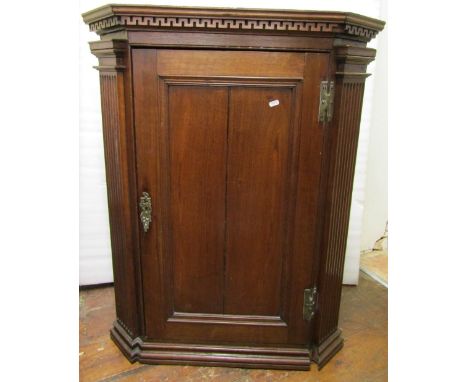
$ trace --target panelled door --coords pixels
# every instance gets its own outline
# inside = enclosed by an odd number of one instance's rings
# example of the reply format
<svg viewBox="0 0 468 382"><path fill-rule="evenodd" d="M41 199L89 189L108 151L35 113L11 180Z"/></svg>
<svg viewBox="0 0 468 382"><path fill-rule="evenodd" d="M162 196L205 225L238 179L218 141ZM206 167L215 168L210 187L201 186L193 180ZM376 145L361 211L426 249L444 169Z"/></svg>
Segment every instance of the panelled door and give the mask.
<svg viewBox="0 0 468 382"><path fill-rule="evenodd" d="M306 344L310 324L302 318L304 289L313 286L313 278L323 135L323 127L318 121L320 82L328 77L328 55L323 53L146 49L132 49L133 81L138 190L141 196L145 191L151 199L152 220L147 230L140 226L141 259L146 337L170 342L268 344Z"/></svg>

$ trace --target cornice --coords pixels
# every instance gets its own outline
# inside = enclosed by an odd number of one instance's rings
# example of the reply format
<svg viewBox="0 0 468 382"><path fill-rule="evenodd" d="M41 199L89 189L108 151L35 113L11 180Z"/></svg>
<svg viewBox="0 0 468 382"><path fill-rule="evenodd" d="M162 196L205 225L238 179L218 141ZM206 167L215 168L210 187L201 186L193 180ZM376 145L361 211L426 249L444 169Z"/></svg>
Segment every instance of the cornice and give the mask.
<svg viewBox="0 0 468 382"><path fill-rule="evenodd" d="M99 60L99 66L94 67L102 72L112 72L123 71L125 68L125 63L124 56L127 50L127 41L123 40L102 40L98 41L94 41L89 43L91 51Z"/></svg>
<svg viewBox="0 0 468 382"><path fill-rule="evenodd" d="M335 75L338 77L342 77L353 82L363 82L371 74L366 72L367 65L375 59L376 54L376 50L372 48L361 47L346 45L339 45L334 47L334 52L336 60L336 70Z"/></svg>
<svg viewBox="0 0 468 382"><path fill-rule="evenodd" d="M226 8L213 8L121 5L110 4L82 14L83 19L89 26L90 30L99 34L103 34L122 29L189 30L229 31L253 31L257 33L314 34L321 33L350 36L365 41L369 41L377 35L383 28L385 23L379 20L352 13L320 11L272 10Z"/></svg>

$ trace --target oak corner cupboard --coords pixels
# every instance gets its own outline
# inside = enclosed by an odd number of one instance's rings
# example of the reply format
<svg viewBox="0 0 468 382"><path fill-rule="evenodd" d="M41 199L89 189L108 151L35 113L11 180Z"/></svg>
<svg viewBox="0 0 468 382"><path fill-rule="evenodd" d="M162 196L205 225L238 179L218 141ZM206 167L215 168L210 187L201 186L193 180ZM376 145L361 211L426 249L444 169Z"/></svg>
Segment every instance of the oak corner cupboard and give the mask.
<svg viewBox="0 0 468 382"><path fill-rule="evenodd" d="M308 370L312 361L322 367L343 345L338 319L346 240L366 69L377 52L365 46L384 26L384 22L352 13L334 12L108 5L83 14L83 19L101 40L89 43L99 62L106 170L117 318L111 330L111 337L131 362L230 366Z"/></svg>

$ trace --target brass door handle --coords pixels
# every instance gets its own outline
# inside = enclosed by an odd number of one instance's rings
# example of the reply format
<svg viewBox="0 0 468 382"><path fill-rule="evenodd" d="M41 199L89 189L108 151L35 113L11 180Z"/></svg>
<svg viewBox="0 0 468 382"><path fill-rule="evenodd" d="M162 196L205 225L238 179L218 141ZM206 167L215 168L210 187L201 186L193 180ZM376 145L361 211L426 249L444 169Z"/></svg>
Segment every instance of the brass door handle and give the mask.
<svg viewBox="0 0 468 382"><path fill-rule="evenodd" d="M148 192L143 192L139 202L140 210L140 219L143 226L143 229L145 233L149 230L150 224L152 220L152 209L151 198Z"/></svg>

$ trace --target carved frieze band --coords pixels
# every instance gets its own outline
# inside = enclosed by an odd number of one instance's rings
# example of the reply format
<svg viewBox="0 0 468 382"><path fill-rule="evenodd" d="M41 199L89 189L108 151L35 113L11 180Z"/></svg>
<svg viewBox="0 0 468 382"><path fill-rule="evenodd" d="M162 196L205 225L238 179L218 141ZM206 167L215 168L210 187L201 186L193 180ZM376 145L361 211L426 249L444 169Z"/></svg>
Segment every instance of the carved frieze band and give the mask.
<svg viewBox="0 0 468 382"><path fill-rule="evenodd" d="M141 26L167 28L179 28L229 30L248 30L281 31L316 32L343 32L341 24L329 22L320 22L292 20L240 19L205 18L197 17L179 17L157 16L137 16L115 15L110 17L93 22L89 24L90 30L97 32L118 26ZM344 26L344 31L348 34L363 37L370 39L375 37L378 31L363 27L349 24Z"/></svg>
<svg viewBox="0 0 468 382"><path fill-rule="evenodd" d="M89 24L89 27L90 31L98 31L106 29L113 27L117 25L122 25L119 20L120 18L116 16L112 16L114 17L109 17Z"/></svg>
<svg viewBox="0 0 468 382"><path fill-rule="evenodd" d="M98 31L116 26L145 26L166 28L196 28L226 30L245 30L286 31L317 32L332 32L339 28L339 24L335 23L302 21L276 20L242 19L231 19L188 17L179 17L137 16L114 16L88 24L91 31Z"/></svg>
<svg viewBox="0 0 468 382"><path fill-rule="evenodd" d="M356 36L365 37L370 40L371 39L375 38L378 32L377 30L374 30L366 28L359 26L347 24L346 26L345 24L345 30L348 34Z"/></svg>

